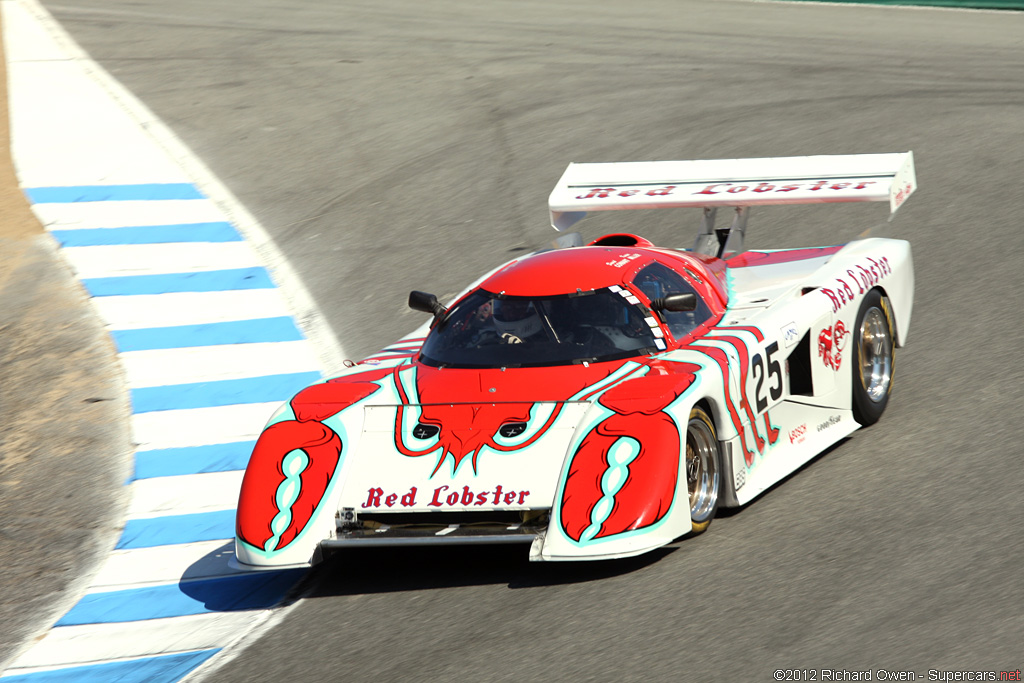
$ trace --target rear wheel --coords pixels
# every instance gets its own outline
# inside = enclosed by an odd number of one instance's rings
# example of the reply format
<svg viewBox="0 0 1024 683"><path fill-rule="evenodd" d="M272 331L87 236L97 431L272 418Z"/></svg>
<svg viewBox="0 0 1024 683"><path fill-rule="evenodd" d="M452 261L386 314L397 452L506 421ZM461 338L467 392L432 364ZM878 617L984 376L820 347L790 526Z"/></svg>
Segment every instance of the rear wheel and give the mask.
<svg viewBox="0 0 1024 683"><path fill-rule="evenodd" d="M859 309L854 330L856 364L852 367L853 377L852 406L854 417L861 425L868 426L878 421L885 410L891 392L894 360L894 343L891 310L888 300L875 288L867 294Z"/></svg>
<svg viewBox="0 0 1024 683"><path fill-rule="evenodd" d="M718 444L713 423L705 411L696 407L691 410L687 427L685 451L685 468L693 533L700 533L707 529L716 513L721 485Z"/></svg>

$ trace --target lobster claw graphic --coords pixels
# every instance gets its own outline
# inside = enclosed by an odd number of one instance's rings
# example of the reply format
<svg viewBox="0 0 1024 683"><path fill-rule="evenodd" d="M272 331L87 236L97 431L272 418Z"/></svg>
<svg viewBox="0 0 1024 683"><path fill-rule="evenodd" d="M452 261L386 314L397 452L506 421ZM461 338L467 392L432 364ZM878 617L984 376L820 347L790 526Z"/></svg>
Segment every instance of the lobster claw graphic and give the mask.
<svg viewBox="0 0 1024 683"><path fill-rule="evenodd" d="M268 552L281 550L294 540L308 524L321 501L338 466L343 448L342 440L334 431L321 422L376 391L380 387L372 382L329 382L304 389L292 399L291 406L296 418L276 423L266 428L258 439L242 482L236 518L236 534L245 543Z"/></svg>
<svg viewBox="0 0 1024 683"><path fill-rule="evenodd" d="M284 421L268 427L260 437L252 454L249 467L244 478L237 513L237 535L250 545L270 551L282 549L299 534L311 518L339 462L342 445L338 435L318 421ZM277 476L267 476L271 471Z"/></svg>
<svg viewBox="0 0 1024 683"><path fill-rule="evenodd" d="M663 518L671 506L677 482L680 457L680 432L675 422L663 409L673 402L692 381L678 376L649 376L637 381L644 384L644 390L638 392L635 387L623 387L625 391L613 389L599 399L600 403L614 412L587 434L574 454L569 469L561 501L560 516L564 532L575 541L584 542L648 526Z"/></svg>

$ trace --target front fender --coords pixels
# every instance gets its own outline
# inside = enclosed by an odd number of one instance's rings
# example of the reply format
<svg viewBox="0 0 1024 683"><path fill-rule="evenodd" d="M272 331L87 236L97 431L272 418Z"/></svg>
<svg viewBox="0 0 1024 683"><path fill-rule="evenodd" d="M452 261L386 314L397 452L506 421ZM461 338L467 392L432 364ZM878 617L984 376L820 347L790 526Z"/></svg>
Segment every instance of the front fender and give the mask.
<svg viewBox="0 0 1024 683"><path fill-rule="evenodd" d="M603 559L636 555L660 547L691 531L688 492L681 466L689 413L698 399L700 382L693 365L669 364L642 377L620 383L597 398L581 420L568 449L552 507L548 530L542 541L531 551L531 560L564 560Z"/></svg>
<svg viewBox="0 0 1024 683"><path fill-rule="evenodd" d="M360 405L380 388L374 381L340 379L314 385L302 391L272 417L258 439L242 482L236 516L235 554L239 566L256 569L302 566L310 564L321 541L334 533L336 509L341 492L340 482L348 460L362 431L363 409L350 409Z"/></svg>

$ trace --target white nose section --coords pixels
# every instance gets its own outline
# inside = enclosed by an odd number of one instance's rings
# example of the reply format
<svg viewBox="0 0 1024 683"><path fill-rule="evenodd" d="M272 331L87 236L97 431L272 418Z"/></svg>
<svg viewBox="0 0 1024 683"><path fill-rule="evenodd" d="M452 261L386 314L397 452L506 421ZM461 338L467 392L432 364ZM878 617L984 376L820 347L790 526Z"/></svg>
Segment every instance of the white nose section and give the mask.
<svg viewBox="0 0 1024 683"><path fill-rule="evenodd" d="M440 416L442 423L433 434L432 424L419 422L419 411L416 406L405 407L403 413L409 413L396 430L398 408L394 406L371 406L366 408L363 430L356 450L348 455L353 460L346 465L340 506L374 512L475 511L506 509L546 508L551 506L567 451L589 404L577 402L557 403L534 403L527 422L501 423L497 434L488 434L482 443L492 442L506 451L483 445L474 457L465 453L455 468L456 457L442 449L459 446L443 422L444 411L435 406L431 411L432 420ZM480 405L480 410L500 410L502 404ZM517 407L510 412L521 416L522 410ZM398 445L416 456L404 455ZM461 426L462 433L473 427ZM457 415L465 416L464 408Z"/></svg>

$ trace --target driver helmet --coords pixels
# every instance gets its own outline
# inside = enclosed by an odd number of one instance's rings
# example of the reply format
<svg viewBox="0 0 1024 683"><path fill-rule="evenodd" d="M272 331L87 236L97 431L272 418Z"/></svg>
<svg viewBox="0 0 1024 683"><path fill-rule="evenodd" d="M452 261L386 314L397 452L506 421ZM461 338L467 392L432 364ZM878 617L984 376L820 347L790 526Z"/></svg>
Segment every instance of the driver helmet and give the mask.
<svg viewBox="0 0 1024 683"><path fill-rule="evenodd" d="M495 328L502 336L510 335L521 340L525 339L541 331L542 327L541 321L532 301L525 299L494 299L493 317Z"/></svg>

